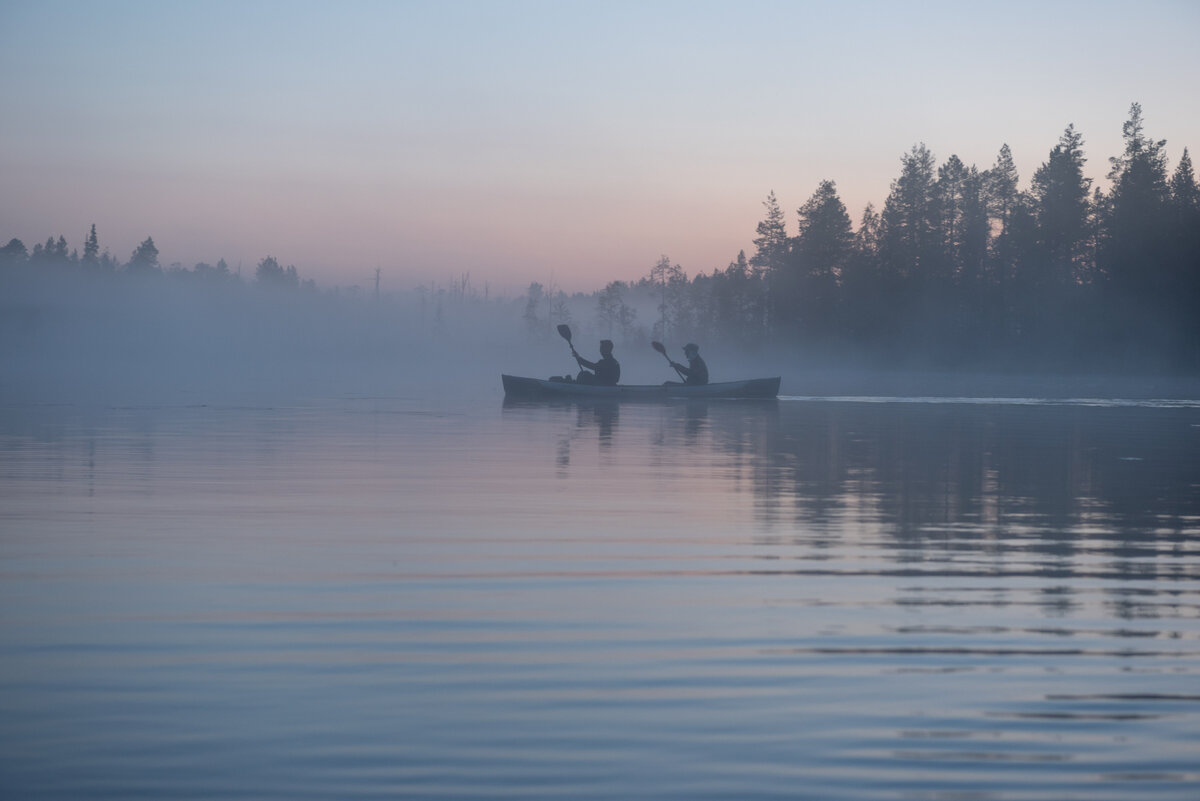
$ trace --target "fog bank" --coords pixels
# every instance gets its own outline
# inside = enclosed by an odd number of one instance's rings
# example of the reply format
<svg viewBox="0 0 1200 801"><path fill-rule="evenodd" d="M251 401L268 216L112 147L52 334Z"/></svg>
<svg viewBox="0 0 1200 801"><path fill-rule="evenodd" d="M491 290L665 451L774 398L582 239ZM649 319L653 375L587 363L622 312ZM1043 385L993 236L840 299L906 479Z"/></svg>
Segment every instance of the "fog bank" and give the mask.
<svg viewBox="0 0 1200 801"><path fill-rule="evenodd" d="M132 405L302 402L311 398L384 397L501 399L500 373L542 377L575 373L577 367L554 325L569 319L576 347L585 358L597 358L599 338L613 337L624 383L656 383L675 378L664 358L649 347L649 333L641 326L610 334L597 319L594 296L576 295L555 311L529 317L527 298L486 298L463 288L384 293L273 287L232 280L209 282L155 274L143 276L39 270L27 267L0 273L0 402L7 404ZM1119 397L1200 397L1196 377L1122 376L939 371L868 362L854 353L840 353L819 347L743 347L715 339L700 341L714 381L782 375L784 396ZM671 357L682 361L681 342L668 341Z"/></svg>

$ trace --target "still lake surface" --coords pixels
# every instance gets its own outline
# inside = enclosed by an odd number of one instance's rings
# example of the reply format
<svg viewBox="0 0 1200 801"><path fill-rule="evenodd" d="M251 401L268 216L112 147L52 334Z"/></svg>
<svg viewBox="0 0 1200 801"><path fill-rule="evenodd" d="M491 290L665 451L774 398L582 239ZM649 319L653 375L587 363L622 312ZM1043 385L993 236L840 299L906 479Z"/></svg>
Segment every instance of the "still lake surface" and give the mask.
<svg viewBox="0 0 1200 801"><path fill-rule="evenodd" d="M506 405L497 397L448 403L399 395L274 404L93 407L16 404L0 409L0 796L7 799L280 799L431 798L1194 799L1200 796L1200 403L1188 401L782 397L778 402L620 405Z"/></svg>

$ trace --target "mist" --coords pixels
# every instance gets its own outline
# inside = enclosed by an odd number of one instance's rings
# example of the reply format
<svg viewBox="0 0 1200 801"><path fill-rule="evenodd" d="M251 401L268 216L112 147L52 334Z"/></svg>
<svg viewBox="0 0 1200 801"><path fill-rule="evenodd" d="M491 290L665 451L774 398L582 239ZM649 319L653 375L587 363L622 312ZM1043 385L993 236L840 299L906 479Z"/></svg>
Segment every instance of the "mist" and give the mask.
<svg viewBox="0 0 1200 801"><path fill-rule="evenodd" d="M499 386L497 363L507 351L522 353L520 329L508 324L510 301L477 299L436 289L373 295L357 291L272 287L237 280L207 281L172 275L105 275L26 268L0 275L0 356L3 360L3 388L6 396L65 397L80 402L128 402L140 399L199 403L312 394L334 395L398 391L423 385L470 384L484 371L495 375L491 383Z"/></svg>
<svg viewBox="0 0 1200 801"><path fill-rule="evenodd" d="M1100 375L1085 371L1028 371L950 368L932 363L886 364L860 351L833 346L739 343L733 335L663 332L654 285L620 286L625 326L605 319L604 293L550 293L536 285L518 297L490 297L462 282L389 292L296 285L280 286L184 271L138 274L25 264L0 271L0 393L6 403L50 403L74 405L186 405L301 402L314 398L391 397L501 399L500 373L541 377L573 374L578 368L555 328L561 321L571 325L574 345L585 358L597 358L599 338L613 338L624 384L655 384L674 377L663 357L649 347L652 339L663 337L673 359L682 359L681 345L692 338L700 342L714 381L782 375L784 396L1166 397L1194 395L1198 388L1194 376Z"/></svg>
<svg viewBox="0 0 1200 801"><path fill-rule="evenodd" d="M0 390L8 400L81 404L192 404L297 400L309 397L382 395L501 397L500 373L537 376L574 373L578 368L555 325L568 321L579 353L595 358L599 339L615 335L625 383L659 383L673 376L663 358L651 349L645 327L639 325L623 337L596 325L594 296L580 294L531 310L529 295L493 298L471 287L465 278L456 284L377 293L356 288L320 289L308 281L292 287L186 271L135 273L126 268L112 273L80 266L23 264L0 271ZM723 375L731 376L735 359L728 349L716 348Z"/></svg>

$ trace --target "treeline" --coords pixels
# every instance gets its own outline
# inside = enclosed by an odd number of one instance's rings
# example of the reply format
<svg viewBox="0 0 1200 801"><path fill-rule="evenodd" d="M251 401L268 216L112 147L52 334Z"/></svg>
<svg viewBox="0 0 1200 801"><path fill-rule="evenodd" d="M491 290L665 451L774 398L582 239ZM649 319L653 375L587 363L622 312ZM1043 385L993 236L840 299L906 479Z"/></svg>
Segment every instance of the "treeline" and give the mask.
<svg viewBox="0 0 1200 801"><path fill-rule="evenodd" d="M868 204L855 227L831 180L823 181L797 210L794 230L774 193L768 195L749 257L743 250L727 267L691 277L663 255L638 282L614 281L594 293L572 295L536 283L514 304L478 295L466 275L448 289L418 288L405 311L423 331L442 329L444 302L481 302L519 326L518 315L534 339L553 336L555 322L576 322L601 335L636 344L652 339L741 348L778 347L811 358L893 366L1104 370L1153 369L1195 373L1200 367L1200 193L1187 149L1171 169L1163 142L1146 135L1140 106L1134 103L1123 127L1124 151L1109 159L1109 190L1097 189L1085 175L1084 137L1070 125L1024 186L1007 146L1002 146L994 164L983 171L953 155L940 165L924 143L906 153L881 210ZM123 263L102 251L93 225L79 254L61 235L29 249L16 238L0 249L0 269L6 275L92 276L118 293L124 278L164 276L171 287L238 287L250 282L224 262L161 266L152 237L141 243ZM253 284L315 295L315 283L268 255L254 269Z"/></svg>
<svg viewBox="0 0 1200 801"><path fill-rule="evenodd" d="M860 358L878 363L952 367L1147 368L1195 371L1200 365L1200 194L1187 149L1170 171L1164 142L1146 135L1140 105L1133 104L1123 128L1125 151L1110 159L1109 192L1100 191L1086 175L1083 136L1069 125L1024 189L1006 144L988 170L966 165L953 154L940 166L924 143L907 152L881 211L869 204L854 227L833 181L823 181L798 210L794 234L774 193L769 194L750 258L743 251L727 268L689 278L664 256L639 283L614 282L595 296L597 325L630 336L781 345L818 356ZM652 304L650 329L640 323L634 308Z"/></svg>
<svg viewBox="0 0 1200 801"><path fill-rule="evenodd" d="M119 275L139 277L162 275L217 284L241 280L240 269L233 273L223 258L212 264L201 262L189 269L176 262L164 268L159 262L159 251L152 237L148 237L131 252L129 260L123 263L111 255L106 248L102 253L96 228L93 223L85 241L82 255L77 249L70 249L65 236L51 237L44 243L35 244L31 252L20 239L13 238L0 251L0 269L25 267L68 273L73 270L90 276ZM254 279L259 285L314 290L316 284L311 280L301 281L297 269L291 265L283 268L273 256L266 256L255 266Z"/></svg>
<svg viewBox="0 0 1200 801"><path fill-rule="evenodd" d="M405 289L384 285L382 270L376 270L373 285L322 288L273 256L264 257L251 269L231 268L227 262L161 265L153 237L145 239L123 263L102 250L93 225L80 254L61 235L29 250L17 239L0 250L0 392L66 392L85 399L101 394L135 397L139 391L195 391L294 386L362 389L369 382L395 382L412 375L473 374L464 364L477 359L494 365L521 340L518 299L488 297L488 288L474 289L468 273L446 285L432 284Z"/></svg>

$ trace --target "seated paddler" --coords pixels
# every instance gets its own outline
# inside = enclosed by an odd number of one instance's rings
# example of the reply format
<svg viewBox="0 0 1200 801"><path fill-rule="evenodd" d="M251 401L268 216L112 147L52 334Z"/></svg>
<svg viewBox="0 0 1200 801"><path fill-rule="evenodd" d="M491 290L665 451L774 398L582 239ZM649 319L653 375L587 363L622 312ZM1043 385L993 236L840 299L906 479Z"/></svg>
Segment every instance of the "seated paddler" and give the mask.
<svg viewBox="0 0 1200 801"><path fill-rule="evenodd" d="M572 351L581 369L575 380L579 383L606 386L615 386L620 380L620 365L613 356L613 344L611 340L605 339L600 341L600 350L601 358L594 363L583 358L572 347Z"/></svg>
<svg viewBox="0 0 1200 801"><path fill-rule="evenodd" d="M709 381L708 367L699 354L699 346L693 343L687 343L683 349L689 364L685 365L672 361L671 364L684 380L684 385L706 385Z"/></svg>

